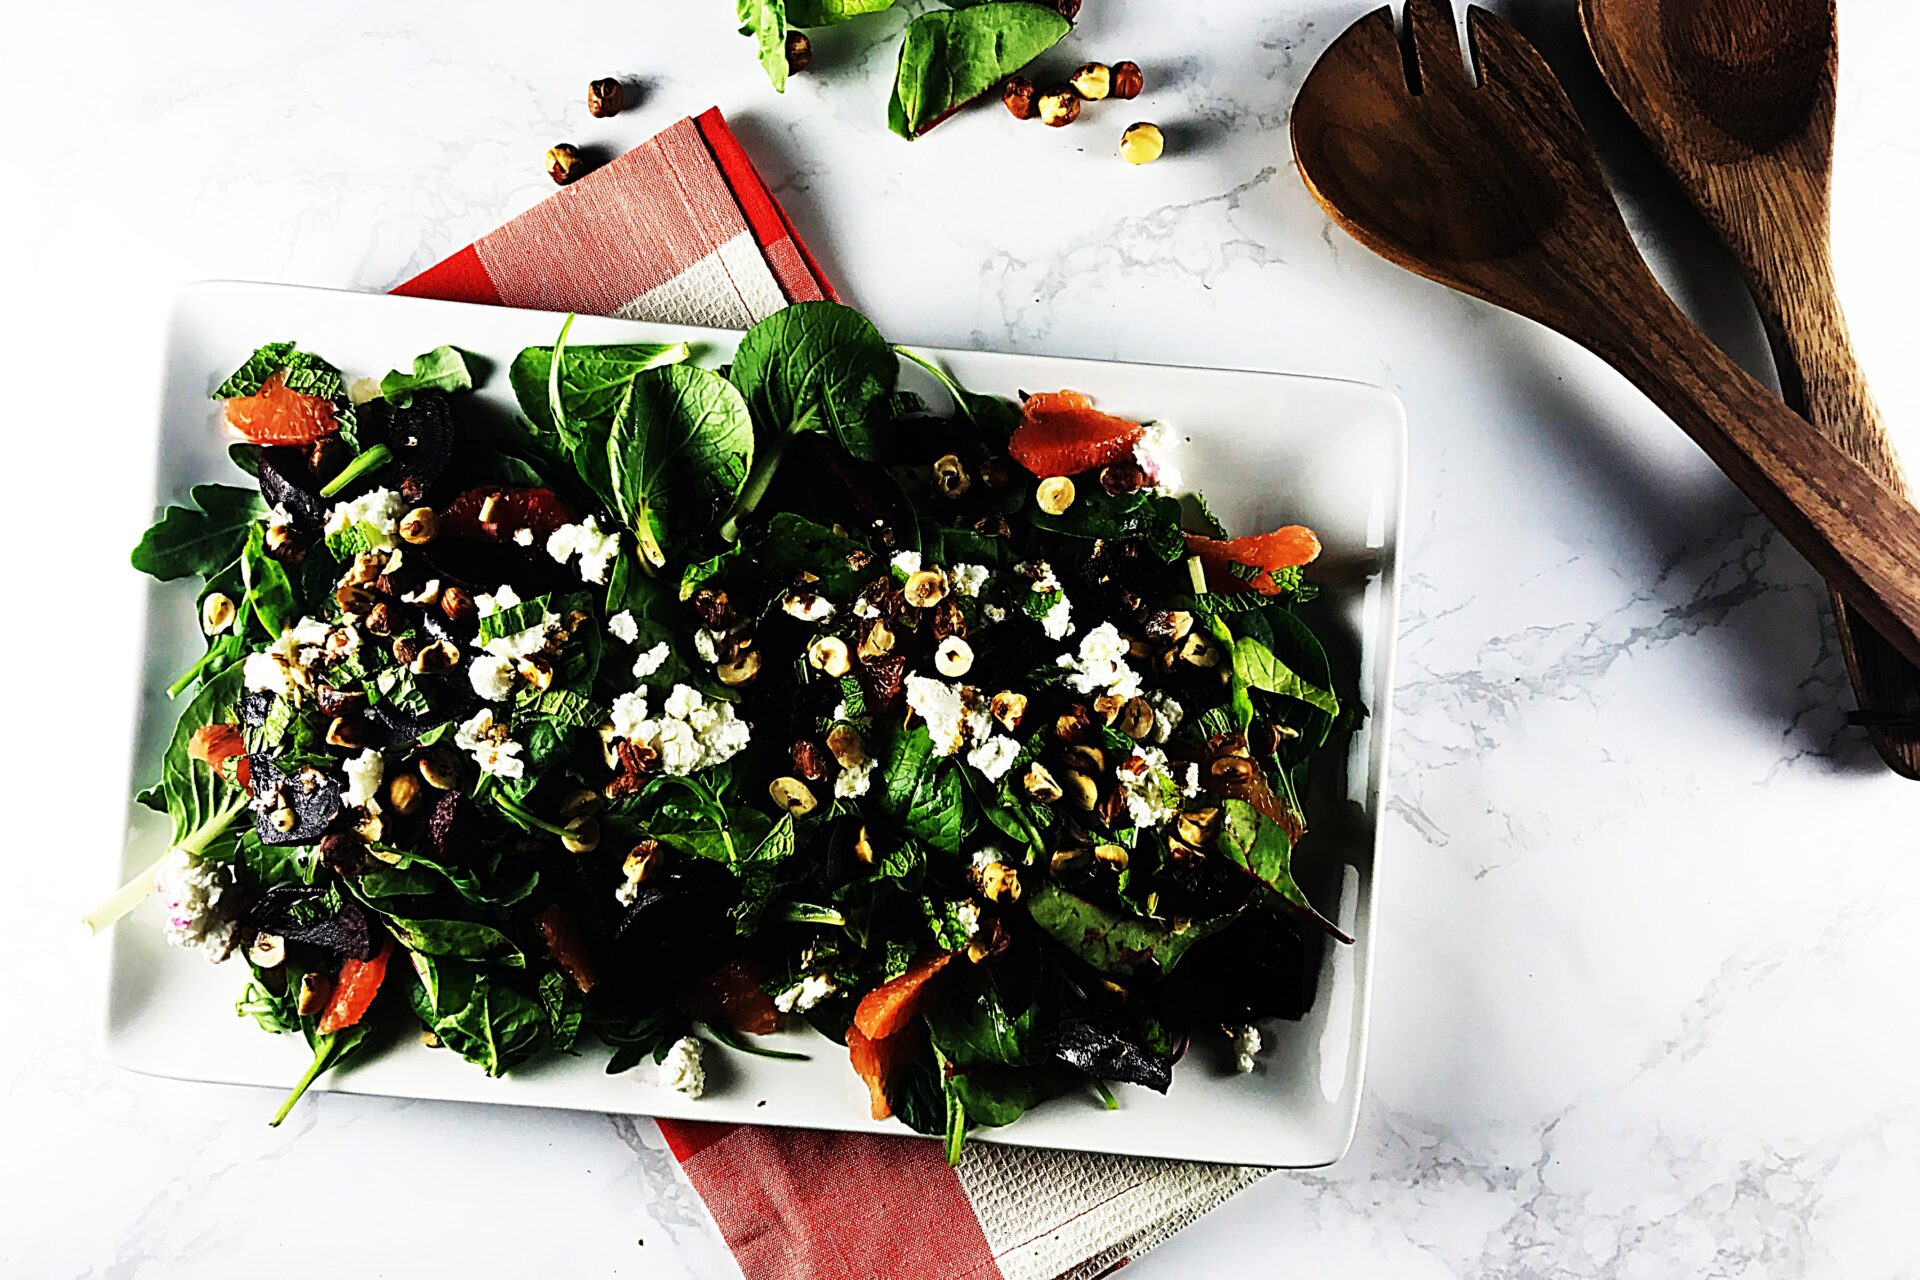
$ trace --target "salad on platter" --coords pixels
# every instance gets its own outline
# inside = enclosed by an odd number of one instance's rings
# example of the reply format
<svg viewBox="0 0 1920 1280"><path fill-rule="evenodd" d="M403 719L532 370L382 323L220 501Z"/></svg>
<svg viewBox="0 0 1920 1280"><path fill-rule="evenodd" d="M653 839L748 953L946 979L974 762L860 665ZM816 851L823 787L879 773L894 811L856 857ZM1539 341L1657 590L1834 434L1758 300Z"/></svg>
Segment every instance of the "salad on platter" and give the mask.
<svg viewBox="0 0 1920 1280"><path fill-rule="evenodd" d="M970 1129L1005 1124L1052 1097L1131 1083L1164 1092L1193 1041L1218 1040L1243 1072L1258 1065L1260 1019L1299 1017L1311 1004L1326 938L1347 941L1295 881L1307 763L1355 707L1337 696L1325 652L1299 614L1319 540L1303 527L1232 538L1181 485L1171 432L1107 414L1077 391L979 395L836 303L799 303L745 333L729 366L708 370L686 344L568 345L568 330L510 360L517 418L478 411L468 358L443 345L374 382L286 341L263 345L214 390L247 483L201 485L146 532L132 563L160 580L196 580L205 651L167 690L183 709L142 803L166 815L167 851L88 918L103 929L158 889L170 941L246 968L236 1012L312 1050L275 1123L321 1073L365 1055L440 1050L496 1076L545 1054L605 1054L607 1068L698 1096L712 1053L794 1054L759 1038L801 1019L845 1048L873 1109L959 1149ZM904 360L944 388L938 407L896 385Z"/></svg>

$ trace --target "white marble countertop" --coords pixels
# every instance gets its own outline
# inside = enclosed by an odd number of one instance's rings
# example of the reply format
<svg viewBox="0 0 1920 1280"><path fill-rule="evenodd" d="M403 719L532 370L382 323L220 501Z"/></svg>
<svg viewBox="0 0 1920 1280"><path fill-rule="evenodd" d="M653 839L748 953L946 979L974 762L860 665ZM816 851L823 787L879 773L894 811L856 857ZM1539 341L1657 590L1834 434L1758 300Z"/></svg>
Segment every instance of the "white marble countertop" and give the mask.
<svg viewBox="0 0 1920 1280"><path fill-rule="evenodd" d="M134 668L125 627L139 585L123 557L148 516L150 413L167 298L179 283L212 275L384 289L545 195L540 154L559 139L629 146L679 115L720 104L846 296L902 341L1335 374L1393 386L1412 418L1410 539L1368 1101L1352 1155L1334 1170L1272 1177L1128 1272L1142 1279L1247 1270L1254 1256L1339 1276L1913 1276L1911 1207L1920 1188L1920 1074L1913 1069L1920 913L1920 788L1891 779L1843 718L1849 698L1816 580L1668 423L1592 359L1534 328L1389 268L1328 227L1292 171L1282 125L1304 68L1362 2L1227 0L1196 6L1089 0L1070 55L1138 59L1154 90L1057 134L985 110L909 147L883 132L896 15L822 36L815 72L773 96L722 0L680 4L158 6L111 2L16 12L0 60L9 394L8 585L12 812L8 938L0 963L0 1121L10 1168L0 1200L0 1273L142 1277L223 1271L389 1275L550 1271L558 1247L572 1274L733 1275L726 1252L647 1121L321 1096L269 1131L257 1092L134 1078L105 1064L98 1040L98 953L72 922L108 880ZM1920 434L1911 224L1920 182L1911 55L1920 24L1904 0L1846 0L1837 224L1840 279L1877 392L1895 425ZM1764 362L1759 333L1729 266L1605 107L1594 109L1637 229L1687 304L1745 361ZM1568 0L1504 3L1566 68L1582 68ZM584 82L608 73L643 81L640 107L609 123L585 117ZM1135 171L1110 156L1130 118L1166 125L1168 159Z"/></svg>

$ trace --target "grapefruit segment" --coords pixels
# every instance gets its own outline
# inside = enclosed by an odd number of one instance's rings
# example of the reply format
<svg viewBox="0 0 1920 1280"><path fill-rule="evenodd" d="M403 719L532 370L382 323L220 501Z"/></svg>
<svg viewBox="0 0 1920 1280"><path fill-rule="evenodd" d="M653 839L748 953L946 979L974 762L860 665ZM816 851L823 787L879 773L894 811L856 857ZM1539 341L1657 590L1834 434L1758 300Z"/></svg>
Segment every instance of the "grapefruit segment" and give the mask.
<svg viewBox="0 0 1920 1280"><path fill-rule="evenodd" d="M1280 593L1285 586L1274 578L1275 571L1305 565L1319 556L1322 546L1316 534L1305 526L1286 526L1269 533L1222 540L1191 533L1184 534L1189 553L1199 558L1205 570L1207 590L1222 594L1252 591L1268 596Z"/></svg>
<svg viewBox="0 0 1920 1280"><path fill-rule="evenodd" d="M223 403L226 422L252 443L266 445L305 445L333 433L339 429L332 402L324 398L306 395L288 390L284 383L284 370L272 375L255 395L228 399Z"/></svg>
<svg viewBox="0 0 1920 1280"><path fill-rule="evenodd" d="M1038 477L1070 476L1128 457L1145 432L1141 424L1095 410L1089 397L1080 392L1065 390L1030 395L1023 404L1021 421L1010 438L1009 451L1015 460Z"/></svg>
<svg viewBox="0 0 1920 1280"><path fill-rule="evenodd" d="M742 1034L767 1035L778 1029L780 1017L772 999L761 990L762 973L758 965L744 957L732 961L697 981L683 994L681 1003L694 1018L709 1024L723 1024Z"/></svg>
<svg viewBox="0 0 1920 1280"><path fill-rule="evenodd" d="M881 1120L892 1116L891 1094L901 1071L926 1050L925 1033L918 1032L898 1034L878 1039L865 1035L857 1025L849 1025L846 1038L850 1062L869 1090L872 1119Z"/></svg>
<svg viewBox="0 0 1920 1280"><path fill-rule="evenodd" d="M917 960L898 976L867 993L860 1002L854 1015L854 1025L863 1035L876 1040L884 1039L897 1033L915 1017L925 1000L929 982L954 958L954 953L937 953Z"/></svg>

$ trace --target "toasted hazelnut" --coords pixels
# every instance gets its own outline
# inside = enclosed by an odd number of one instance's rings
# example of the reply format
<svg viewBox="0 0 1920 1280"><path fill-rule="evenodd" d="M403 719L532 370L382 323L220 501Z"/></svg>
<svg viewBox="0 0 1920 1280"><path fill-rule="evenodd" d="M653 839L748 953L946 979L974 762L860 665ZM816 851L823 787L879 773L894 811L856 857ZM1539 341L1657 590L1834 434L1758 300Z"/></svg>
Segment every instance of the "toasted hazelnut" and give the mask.
<svg viewBox="0 0 1920 1280"><path fill-rule="evenodd" d="M858 642L857 653L862 662L869 662L890 652L895 645L895 634L883 618L875 618L870 621Z"/></svg>
<svg viewBox="0 0 1920 1280"><path fill-rule="evenodd" d="M1142 70L1135 61L1125 60L1112 65L1110 76L1110 97L1121 100L1130 100L1137 97L1144 89L1144 78Z"/></svg>
<svg viewBox="0 0 1920 1280"><path fill-rule="evenodd" d="M418 655L421 647L417 640L409 637L397 637L392 641L391 652L395 662L401 665L410 665Z"/></svg>
<svg viewBox="0 0 1920 1280"><path fill-rule="evenodd" d="M425 786L415 774L402 772L394 775L388 782L386 790L389 804L393 810L403 816L411 816L419 811L425 801Z"/></svg>
<svg viewBox="0 0 1920 1280"><path fill-rule="evenodd" d="M1115 721L1126 700L1108 693L1095 698L1092 708L1093 715L1102 725L1111 726Z"/></svg>
<svg viewBox="0 0 1920 1280"><path fill-rule="evenodd" d="M341 585L335 592L336 603L343 612L350 615L365 615L379 602L379 598L372 592L362 586L350 585Z"/></svg>
<svg viewBox="0 0 1920 1280"><path fill-rule="evenodd" d="M325 1008L331 996L332 982L326 975L316 972L302 974L296 1002L296 1011L303 1017L317 1015Z"/></svg>
<svg viewBox="0 0 1920 1280"><path fill-rule="evenodd" d="M1115 725L1120 731L1136 741L1146 740L1153 732L1157 717L1154 707L1142 697L1135 697L1128 700L1122 708Z"/></svg>
<svg viewBox="0 0 1920 1280"><path fill-rule="evenodd" d="M298 821L296 813L289 807L283 805L273 811L269 819L270 823L274 830L282 834L291 833L295 828Z"/></svg>
<svg viewBox="0 0 1920 1280"><path fill-rule="evenodd" d="M1062 127L1072 124L1079 116L1081 104L1081 98L1070 85L1054 85L1041 93L1037 100L1037 113L1042 122L1052 127Z"/></svg>
<svg viewBox="0 0 1920 1280"><path fill-rule="evenodd" d="M264 548L270 557L284 564L297 564L304 558L305 549L296 539L291 527L283 523L275 523L268 526L264 536Z"/></svg>
<svg viewBox="0 0 1920 1280"><path fill-rule="evenodd" d="M1064 742L1075 743L1083 741L1092 731L1092 718L1086 706L1077 703L1071 705L1056 718L1054 729L1055 736Z"/></svg>
<svg viewBox="0 0 1920 1280"><path fill-rule="evenodd" d="M1085 812L1093 812L1099 800L1098 788L1093 779L1083 773L1073 770L1066 770L1061 776L1060 781L1064 794L1075 807Z"/></svg>
<svg viewBox="0 0 1920 1280"><path fill-rule="evenodd" d="M515 665L515 673L536 692L544 692L551 687L555 675L552 661L541 656L518 659Z"/></svg>
<svg viewBox="0 0 1920 1280"><path fill-rule="evenodd" d="M1111 70L1107 65L1096 62L1082 63L1073 73L1069 82L1079 96L1088 101L1104 100L1109 94L1111 85Z"/></svg>
<svg viewBox="0 0 1920 1280"><path fill-rule="evenodd" d="M752 683L761 670L762 660L757 650L747 649L730 659L718 665L715 670L716 678L724 685L731 687L742 687Z"/></svg>
<svg viewBox="0 0 1920 1280"><path fill-rule="evenodd" d="M923 569L912 574L907 578L902 590L906 603L916 608L931 608L945 598L947 593L947 582L944 574L935 570Z"/></svg>
<svg viewBox="0 0 1920 1280"><path fill-rule="evenodd" d="M1029 798L1044 804L1052 804L1063 798L1064 793L1060 784L1044 765L1037 761L1031 763L1022 780L1022 789Z"/></svg>
<svg viewBox="0 0 1920 1280"><path fill-rule="evenodd" d="M1201 848L1177 836L1166 838L1165 843L1169 860L1176 865L1184 866L1190 865L1203 859L1205 855Z"/></svg>
<svg viewBox="0 0 1920 1280"><path fill-rule="evenodd" d="M364 745L367 737L366 723L356 717L336 716L329 724L324 739L328 745L350 749L358 748Z"/></svg>
<svg viewBox="0 0 1920 1280"><path fill-rule="evenodd" d="M237 615L237 608L233 599L224 593L216 591L209 593L201 602L201 622L203 633L208 636L213 636L225 631L232 626Z"/></svg>
<svg viewBox="0 0 1920 1280"><path fill-rule="evenodd" d="M422 647L409 665L409 670L415 674L436 674L450 670L461 663L462 655L460 649L450 641L441 640Z"/></svg>
<svg viewBox="0 0 1920 1280"><path fill-rule="evenodd" d="M431 1029L424 1028L419 1033L418 1040L422 1047L431 1050L439 1049L444 1047L443 1042L439 1036Z"/></svg>
<svg viewBox="0 0 1920 1280"><path fill-rule="evenodd" d="M973 652L967 641L957 636L951 636L941 642L935 654L934 662L937 672L949 678L957 678L964 675L972 668Z"/></svg>
<svg viewBox="0 0 1920 1280"><path fill-rule="evenodd" d="M413 509L405 514L398 523L398 534L404 542L415 545L422 545L433 541L437 536L439 529L437 514L432 507L422 506Z"/></svg>
<svg viewBox="0 0 1920 1280"><path fill-rule="evenodd" d="M422 779L431 787L444 791L451 790L458 786L460 778L460 758L452 750L436 746L422 755L417 766Z"/></svg>
<svg viewBox="0 0 1920 1280"><path fill-rule="evenodd" d="M828 751L842 768L854 768L865 762L866 756L862 735L852 724L841 722L832 726L827 733L826 742Z"/></svg>
<svg viewBox="0 0 1920 1280"><path fill-rule="evenodd" d="M1085 866L1092 858L1092 850L1084 847L1076 847L1059 850L1051 854L1049 863L1051 871L1057 874Z"/></svg>
<svg viewBox="0 0 1920 1280"><path fill-rule="evenodd" d="M1025 695L1004 689L992 697L989 708L994 719L1010 732L1017 730L1027 711L1029 700Z"/></svg>
<svg viewBox="0 0 1920 1280"><path fill-rule="evenodd" d="M1054 476L1041 480L1036 487L1035 496L1036 503L1044 513L1057 516L1063 514L1073 505L1076 495L1076 486L1071 478L1064 476Z"/></svg>
<svg viewBox="0 0 1920 1280"><path fill-rule="evenodd" d="M866 826L862 824L855 835L853 843L853 851L857 860L864 864L870 865L874 862L875 854Z"/></svg>
<svg viewBox="0 0 1920 1280"><path fill-rule="evenodd" d="M665 847L654 839L643 839L634 845L623 859L622 872L627 882L636 885L642 884L659 870L664 863L666 856Z"/></svg>
<svg viewBox="0 0 1920 1280"><path fill-rule="evenodd" d="M1147 476L1141 465L1130 457L1109 464L1101 468L1098 477L1103 491L1112 496L1119 496L1136 492L1147 485Z"/></svg>
<svg viewBox="0 0 1920 1280"><path fill-rule="evenodd" d="M690 607L698 619L708 628L716 630L727 630L737 619L737 614L725 590L702 588L695 592L690 602Z"/></svg>
<svg viewBox="0 0 1920 1280"><path fill-rule="evenodd" d="M571 820L566 824L561 840L562 846L570 853L581 854L593 852L598 846L601 836L598 820L591 816L582 815Z"/></svg>
<svg viewBox="0 0 1920 1280"><path fill-rule="evenodd" d="M1220 811L1216 806L1184 813L1177 819L1175 829L1176 835L1189 844L1197 847L1204 846L1210 843L1220 818Z"/></svg>
<svg viewBox="0 0 1920 1280"><path fill-rule="evenodd" d="M979 869L978 878L981 895L989 902L1017 902L1021 896L1021 885L1017 868L1005 863L996 861L988 863Z"/></svg>
<svg viewBox="0 0 1920 1280"><path fill-rule="evenodd" d="M452 622L459 623L474 619L477 615L477 605L468 591L458 586L446 586L439 595L439 607L442 615Z"/></svg>
<svg viewBox="0 0 1920 1280"><path fill-rule="evenodd" d="M808 645L807 656L810 665L828 675L836 678L846 675L851 669L850 651L845 641L837 636L827 635L818 637Z"/></svg>
<svg viewBox="0 0 1920 1280"><path fill-rule="evenodd" d="M1164 136L1158 126L1148 122L1140 122L1127 127L1122 136L1119 149L1121 158L1130 164L1139 165L1150 163L1160 158L1164 151Z"/></svg>
<svg viewBox="0 0 1920 1280"><path fill-rule="evenodd" d="M262 969L274 969L284 962L287 944L282 936L261 930L255 935L247 950L247 958L255 966Z"/></svg>
<svg viewBox="0 0 1920 1280"><path fill-rule="evenodd" d="M790 747L790 757L795 773L804 780L810 782L823 782L828 775L827 754L818 743L810 739L801 738L795 741Z"/></svg>
<svg viewBox="0 0 1920 1280"><path fill-rule="evenodd" d="M1163 644L1178 643L1192 631L1194 619L1190 612L1182 610L1159 610L1148 616L1145 623L1147 638Z"/></svg>
<svg viewBox="0 0 1920 1280"><path fill-rule="evenodd" d="M370 845L382 840L384 832L384 822L380 814L369 809L362 812L353 825L353 831ZM370 850L376 857L380 856L380 850Z"/></svg>
<svg viewBox="0 0 1920 1280"><path fill-rule="evenodd" d="M769 794L775 804L794 817L802 817L812 812L817 806L817 800L805 782L798 778L783 775L774 779L769 785Z"/></svg>
<svg viewBox="0 0 1920 1280"><path fill-rule="evenodd" d="M587 104L590 115L596 118L609 118L617 115L625 108L623 83L617 79L609 77L592 80L587 89Z"/></svg>
<svg viewBox="0 0 1920 1280"><path fill-rule="evenodd" d="M1210 781L1217 786L1232 788L1244 786L1253 782L1257 774L1257 767L1252 760L1239 756L1220 756L1209 763L1207 772Z"/></svg>
<svg viewBox="0 0 1920 1280"><path fill-rule="evenodd" d="M366 851L362 843L348 833L335 831L322 836L316 847L316 858L320 866L339 875L353 874L362 868Z"/></svg>
<svg viewBox="0 0 1920 1280"><path fill-rule="evenodd" d="M943 496L950 499L957 499L965 495L971 487L972 479L957 455L950 453L938 458L933 465L934 478L936 487Z"/></svg>
<svg viewBox="0 0 1920 1280"><path fill-rule="evenodd" d="M388 561L387 555L380 551L368 551L357 554L341 580L341 584L366 587L372 586L385 571Z"/></svg>
<svg viewBox="0 0 1920 1280"><path fill-rule="evenodd" d="M804 72L812 65L813 51L809 37L803 32L796 30L789 30L786 35L784 51L789 74L799 74Z"/></svg>
<svg viewBox="0 0 1920 1280"><path fill-rule="evenodd" d="M1188 634L1181 643L1178 653L1181 661L1198 668L1209 669L1218 665L1221 659L1220 645L1205 633L1196 631Z"/></svg>
<svg viewBox="0 0 1920 1280"><path fill-rule="evenodd" d="M1024 120L1033 119L1037 112L1036 100L1038 91L1033 81L1016 75L1008 79L1002 88L1002 101L1007 109L1016 119Z"/></svg>
<svg viewBox="0 0 1920 1280"><path fill-rule="evenodd" d="M1105 754L1099 747L1089 744L1081 743L1067 746L1062 753L1063 760L1069 767L1094 775L1104 772L1107 763Z"/></svg>
<svg viewBox="0 0 1920 1280"><path fill-rule="evenodd" d="M571 144L563 143L552 147L546 152L545 161L548 174L557 185L568 185L586 172L586 165L577 148Z"/></svg>
<svg viewBox="0 0 1920 1280"><path fill-rule="evenodd" d="M1119 870L1126 870L1130 860L1129 852L1124 846L1110 843L1096 845L1093 851L1094 858Z"/></svg>

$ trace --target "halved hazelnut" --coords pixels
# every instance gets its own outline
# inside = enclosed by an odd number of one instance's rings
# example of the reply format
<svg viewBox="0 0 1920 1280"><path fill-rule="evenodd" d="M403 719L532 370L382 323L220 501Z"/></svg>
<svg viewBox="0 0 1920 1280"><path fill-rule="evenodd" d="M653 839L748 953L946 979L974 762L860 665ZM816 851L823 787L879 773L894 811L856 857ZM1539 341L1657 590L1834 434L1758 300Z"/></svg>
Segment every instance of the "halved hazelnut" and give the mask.
<svg viewBox="0 0 1920 1280"><path fill-rule="evenodd" d="M813 811L817 806L817 799L803 780L789 776L782 776L774 779L769 786L769 794L775 804L794 817L801 817Z"/></svg>
<svg viewBox="0 0 1920 1280"><path fill-rule="evenodd" d="M1085 774L1074 770L1066 770L1060 780L1065 795L1077 808L1085 812L1093 812L1099 801L1098 788L1092 778Z"/></svg>
<svg viewBox="0 0 1920 1280"><path fill-rule="evenodd" d="M905 601L913 607L925 609L938 604L947 595L947 582L944 574L934 570L923 569L908 576L902 590Z"/></svg>
<svg viewBox="0 0 1920 1280"><path fill-rule="evenodd" d="M211 592L203 599L201 609L201 624L204 635L213 636L225 631L232 625L237 615L237 607L231 597L221 592Z"/></svg>
<svg viewBox="0 0 1920 1280"><path fill-rule="evenodd" d="M286 945L284 938L279 935L263 931L256 934L247 951L247 957L252 964L261 969L274 969L285 961Z"/></svg>
<svg viewBox="0 0 1920 1280"><path fill-rule="evenodd" d="M816 638L808 647L807 656L809 664L828 675L836 678L846 675L851 669L850 653L846 642L838 636L827 635Z"/></svg>
<svg viewBox="0 0 1920 1280"><path fill-rule="evenodd" d="M716 667L715 674L720 683L729 687L742 687L753 682L761 670L762 661L758 651L747 649Z"/></svg>
<svg viewBox="0 0 1920 1280"><path fill-rule="evenodd" d="M827 749L842 768L854 768L865 762L866 754L861 733L852 725L845 722L833 724L826 736Z"/></svg>
<svg viewBox="0 0 1920 1280"><path fill-rule="evenodd" d="M1050 869L1056 874L1085 866L1091 859L1093 851L1084 847L1061 849L1050 856Z"/></svg>
<svg viewBox="0 0 1920 1280"><path fill-rule="evenodd" d="M957 455L950 453L938 458L933 465L933 474L936 487L942 495L950 499L958 499L967 493L971 485L971 478Z"/></svg>
<svg viewBox="0 0 1920 1280"><path fill-rule="evenodd" d="M1123 845L1104 843L1094 847L1093 855L1096 859L1120 870L1126 870L1130 860L1129 852Z"/></svg>
<svg viewBox="0 0 1920 1280"><path fill-rule="evenodd" d="M1076 495L1076 488L1072 478L1064 476L1053 476L1040 481L1035 490L1036 503L1043 512L1050 515L1061 515L1073 505Z"/></svg>
<svg viewBox="0 0 1920 1280"><path fill-rule="evenodd" d="M895 634L883 618L875 618L870 621L858 643L857 652L862 662L869 662L890 652L895 645Z"/></svg>
<svg viewBox="0 0 1920 1280"><path fill-rule="evenodd" d="M968 642L957 636L951 636L941 642L935 654L935 667L940 674L949 678L957 678L966 674L971 668L973 661L973 652Z"/></svg>
<svg viewBox="0 0 1920 1280"><path fill-rule="evenodd" d="M1153 733L1157 717L1152 705L1140 696L1128 700L1121 709L1116 724L1120 731L1136 741L1144 740Z"/></svg>
<svg viewBox="0 0 1920 1280"><path fill-rule="evenodd" d="M1029 700L1025 695L1011 691L1003 690L992 697L989 709L994 719L1010 732L1017 730L1027 711Z"/></svg>
<svg viewBox="0 0 1920 1280"><path fill-rule="evenodd" d="M1037 761L1031 763L1022 780L1022 789L1029 798L1041 803L1051 804L1060 800L1064 793L1061 785L1044 765Z"/></svg>
<svg viewBox="0 0 1920 1280"><path fill-rule="evenodd" d="M303 1017L317 1015L325 1008L331 996L332 982L325 974L310 971L302 975L296 1001L296 1011Z"/></svg>
<svg viewBox="0 0 1920 1280"><path fill-rule="evenodd" d="M1097 746L1084 743L1067 745L1062 754L1063 761L1070 767L1094 775L1104 772L1107 763L1105 753Z"/></svg>

